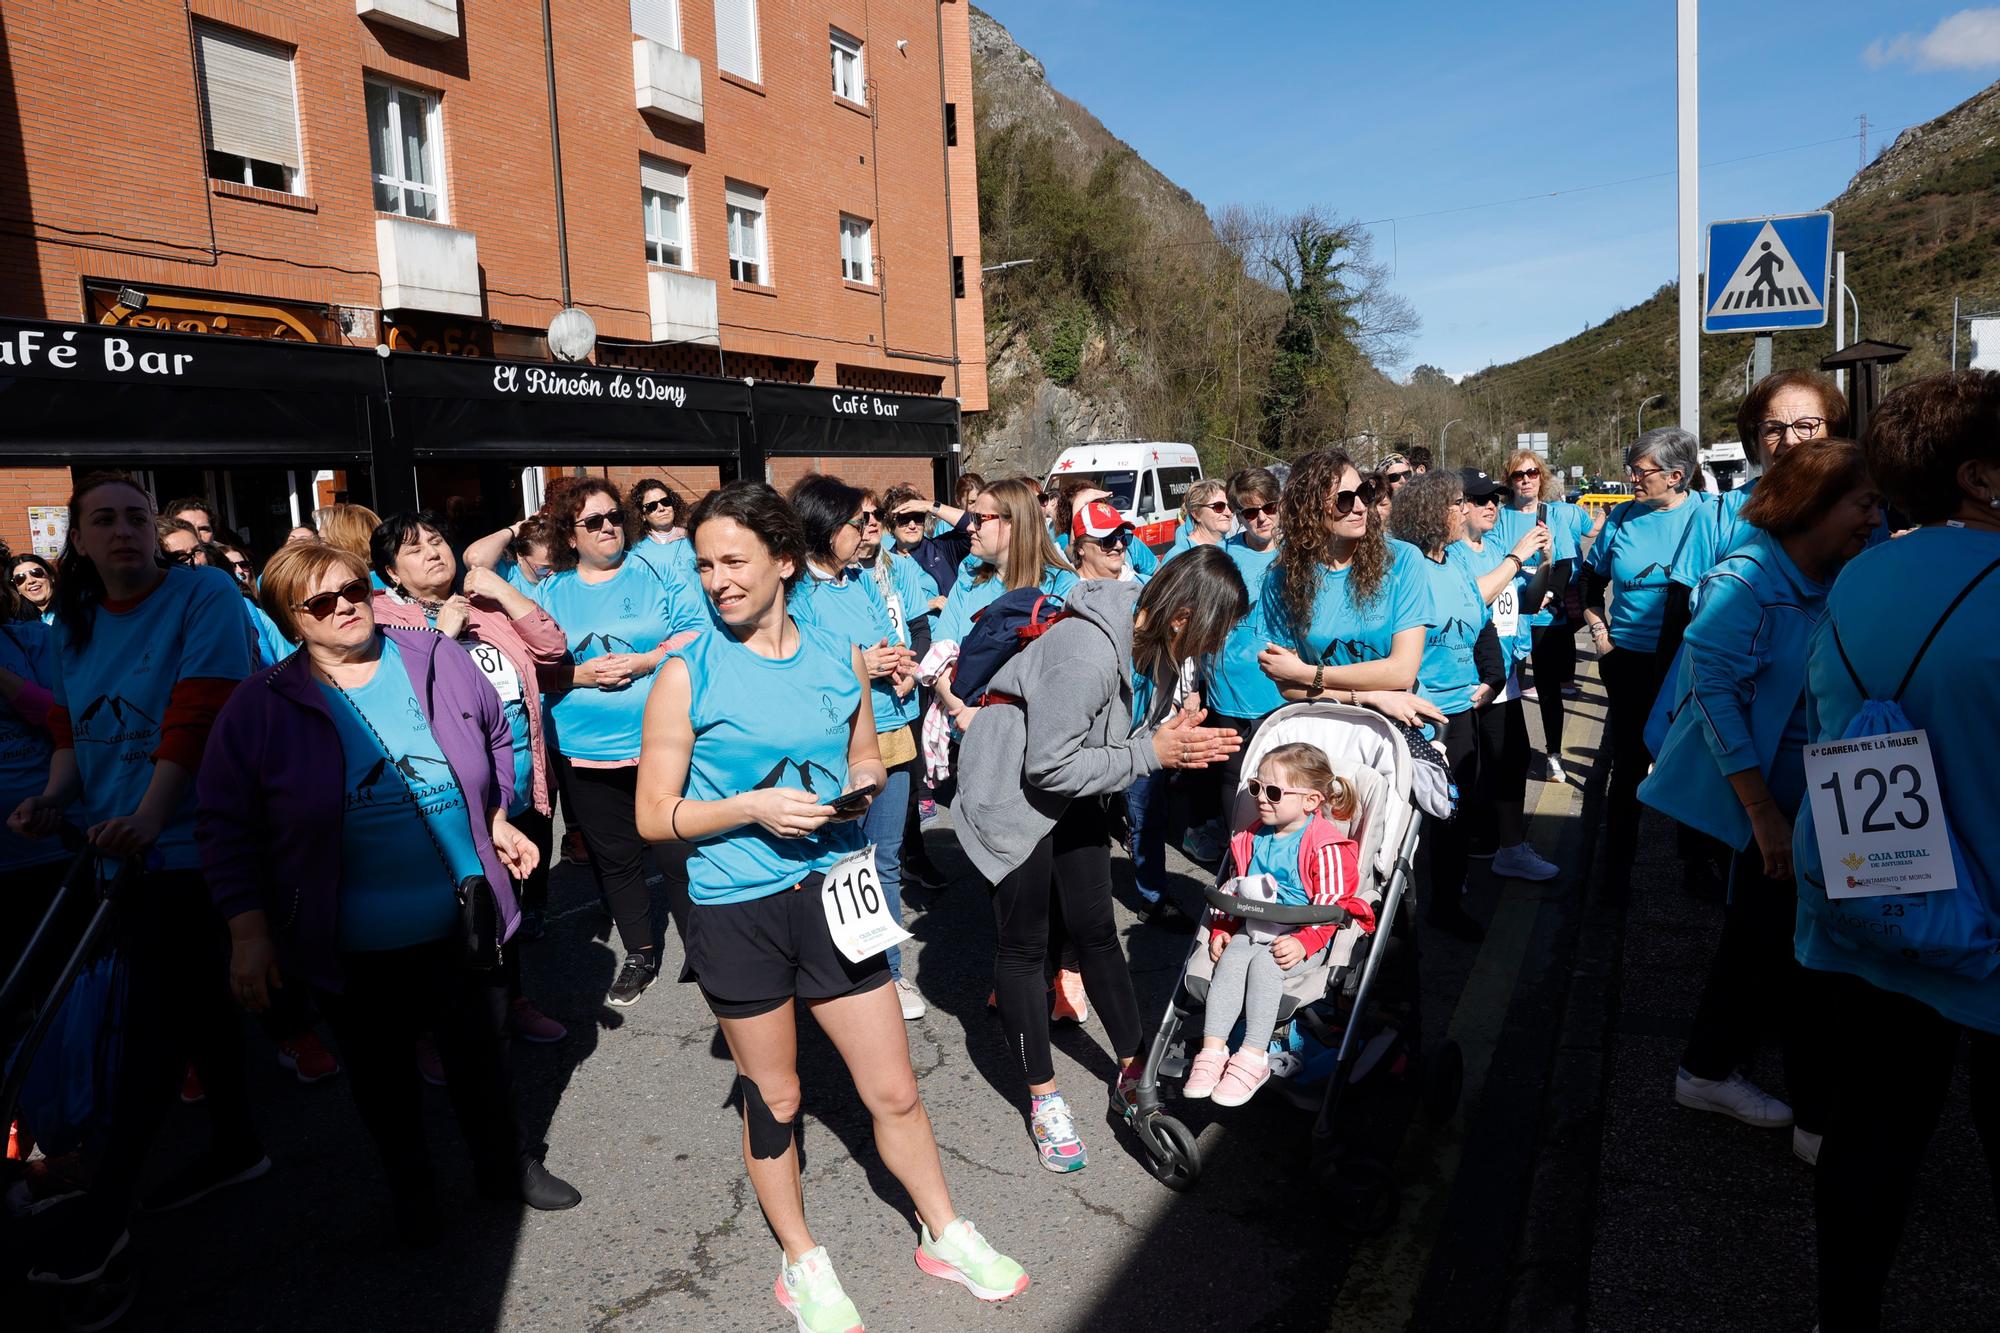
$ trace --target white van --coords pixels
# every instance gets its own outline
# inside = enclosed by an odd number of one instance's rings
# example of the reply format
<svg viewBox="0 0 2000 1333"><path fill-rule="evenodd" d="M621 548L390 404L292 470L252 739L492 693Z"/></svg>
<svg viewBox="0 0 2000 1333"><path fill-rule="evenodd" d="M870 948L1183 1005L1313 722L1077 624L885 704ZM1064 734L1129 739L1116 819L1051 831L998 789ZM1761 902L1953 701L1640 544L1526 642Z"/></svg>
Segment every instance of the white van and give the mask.
<svg viewBox="0 0 2000 1333"><path fill-rule="evenodd" d="M1044 484L1050 488L1072 478L1087 478L1111 493L1110 501L1134 527L1136 539L1156 548L1171 544L1182 517L1181 508L1189 487L1203 476L1199 453L1191 444L1132 440L1086 442L1064 449Z"/></svg>

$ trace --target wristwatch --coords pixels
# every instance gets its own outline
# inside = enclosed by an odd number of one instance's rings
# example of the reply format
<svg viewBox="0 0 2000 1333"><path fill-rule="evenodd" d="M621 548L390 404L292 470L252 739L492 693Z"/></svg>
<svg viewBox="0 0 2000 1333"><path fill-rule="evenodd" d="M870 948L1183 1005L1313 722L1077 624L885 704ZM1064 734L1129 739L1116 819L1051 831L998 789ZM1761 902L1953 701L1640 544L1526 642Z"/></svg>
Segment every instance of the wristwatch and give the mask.
<svg viewBox="0 0 2000 1333"><path fill-rule="evenodd" d="M1316 696L1323 692L1324 683L1325 664L1320 664L1316 666L1309 692Z"/></svg>

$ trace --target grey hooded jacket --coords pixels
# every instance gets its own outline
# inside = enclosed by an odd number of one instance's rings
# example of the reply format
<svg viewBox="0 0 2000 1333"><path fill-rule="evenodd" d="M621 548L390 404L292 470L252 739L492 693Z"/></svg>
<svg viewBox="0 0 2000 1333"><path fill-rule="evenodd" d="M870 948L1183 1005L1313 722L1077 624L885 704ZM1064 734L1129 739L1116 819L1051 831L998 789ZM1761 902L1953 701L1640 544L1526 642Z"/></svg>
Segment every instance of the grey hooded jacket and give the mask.
<svg viewBox="0 0 2000 1333"><path fill-rule="evenodd" d="M1138 584L1094 580L1077 583L1065 601L1073 616L1058 623L1001 667L989 687L1025 702L980 708L963 742L959 761L958 796L950 814L962 848L982 875L994 884L1023 863L1075 798L1092 798L1119 791L1160 767L1148 727L1132 729L1132 651Z"/></svg>

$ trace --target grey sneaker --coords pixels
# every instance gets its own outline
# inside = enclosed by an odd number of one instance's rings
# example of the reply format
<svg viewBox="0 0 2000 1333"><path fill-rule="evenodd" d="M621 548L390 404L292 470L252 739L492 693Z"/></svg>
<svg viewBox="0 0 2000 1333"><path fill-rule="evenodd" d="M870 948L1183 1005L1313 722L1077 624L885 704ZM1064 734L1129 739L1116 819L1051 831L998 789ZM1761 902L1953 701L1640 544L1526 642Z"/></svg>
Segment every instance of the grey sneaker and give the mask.
<svg viewBox="0 0 2000 1333"><path fill-rule="evenodd" d="M618 975L607 993L607 1003L620 1007L628 1007L636 1002L657 977L657 970L647 953L628 953Z"/></svg>

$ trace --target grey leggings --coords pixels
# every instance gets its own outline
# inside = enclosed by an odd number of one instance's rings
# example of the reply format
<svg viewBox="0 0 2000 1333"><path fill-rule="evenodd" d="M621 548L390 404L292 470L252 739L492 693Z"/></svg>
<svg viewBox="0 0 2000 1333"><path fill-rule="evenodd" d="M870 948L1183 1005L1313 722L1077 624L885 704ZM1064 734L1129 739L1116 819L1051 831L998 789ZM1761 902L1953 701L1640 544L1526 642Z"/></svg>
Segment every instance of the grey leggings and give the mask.
<svg viewBox="0 0 2000 1333"><path fill-rule="evenodd" d="M1204 1021L1204 1037L1226 1039L1240 1014L1245 1020L1245 1047L1262 1052L1269 1044L1284 989L1285 973L1272 956L1270 943L1252 941L1246 930L1234 934L1214 967Z"/></svg>

